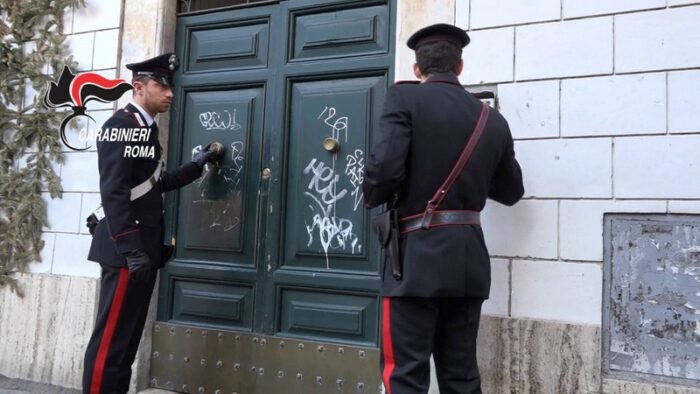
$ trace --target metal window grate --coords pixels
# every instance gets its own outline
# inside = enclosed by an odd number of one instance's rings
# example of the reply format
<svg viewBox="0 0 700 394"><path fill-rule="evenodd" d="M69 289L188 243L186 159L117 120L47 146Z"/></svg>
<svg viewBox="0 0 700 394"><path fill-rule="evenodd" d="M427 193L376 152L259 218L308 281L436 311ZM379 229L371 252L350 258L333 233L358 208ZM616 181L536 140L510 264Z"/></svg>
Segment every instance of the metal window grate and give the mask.
<svg viewBox="0 0 700 394"><path fill-rule="evenodd" d="M271 0L178 0L178 14L187 14L205 11L226 9L231 8L235 8L256 5L256 3L269 3Z"/></svg>

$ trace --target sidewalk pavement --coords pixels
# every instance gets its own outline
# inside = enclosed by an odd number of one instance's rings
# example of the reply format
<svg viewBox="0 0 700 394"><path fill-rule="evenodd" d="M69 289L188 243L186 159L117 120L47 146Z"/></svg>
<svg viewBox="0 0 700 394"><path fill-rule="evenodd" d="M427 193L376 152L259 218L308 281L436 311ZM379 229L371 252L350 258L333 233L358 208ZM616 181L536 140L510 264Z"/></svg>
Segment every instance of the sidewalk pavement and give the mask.
<svg viewBox="0 0 700 394"><path fill-rule="evenodd" d="M76 394L80 394L80 390L66 388L62 387L16 379L11 379L4 376L0 375L0 394Z"/></svg>
<svg viewBox="0 0 700 394"><path fill-rule="evenodd" d="M0 374L0 394L80 394L80 390L45 384L22 380L16 379L10 379ZM148 389L139 392L139 394L172 394L174 392L156 389Z"/></svg>

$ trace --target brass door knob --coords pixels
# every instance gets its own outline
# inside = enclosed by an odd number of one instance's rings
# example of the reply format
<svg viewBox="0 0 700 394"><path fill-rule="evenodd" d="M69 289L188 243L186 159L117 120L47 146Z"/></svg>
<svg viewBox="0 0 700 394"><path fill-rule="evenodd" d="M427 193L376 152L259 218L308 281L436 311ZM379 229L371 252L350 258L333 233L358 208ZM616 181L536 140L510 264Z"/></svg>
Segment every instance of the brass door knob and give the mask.
<svg viewBox="0 0 700 394"><path fill-rule="evenodd" d="M212 142L208 150L214 152L217 156L221 156L224 152L224 145L219 142Z"/></svg>
<svg viewBox="0 0 700 394"><path fill-rule="evenodd" d="M262 171L262 179L266 180L270 178L272 173L271 169L269 168L264 168Z"/></svg>
<svg viewBox="0 0 700 394"><path fill-rule="evenodd" d="M329 137L325 138L322 144L324 149L329 152L332 153L338 152L340 148L340 144L339 141L333 138Z"/></svg>

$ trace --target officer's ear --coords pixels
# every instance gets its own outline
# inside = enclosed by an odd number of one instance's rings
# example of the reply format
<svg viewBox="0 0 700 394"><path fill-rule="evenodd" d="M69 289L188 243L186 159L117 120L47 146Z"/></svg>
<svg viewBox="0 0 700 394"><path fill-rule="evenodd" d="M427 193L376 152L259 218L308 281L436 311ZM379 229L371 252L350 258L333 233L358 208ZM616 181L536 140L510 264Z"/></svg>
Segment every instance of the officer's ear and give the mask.
<svg viewBox="0 0 700 394"><path fill-rule="evenodd" d="M133 91L133 95L136 96L142 95L146 87L146 83L142 79L138 78L140 79L134 79L132 82L132 86L134 87Z"/></svg>
<svg viewBox="0 0 700 394"><path fill-rule="evenodd" d="M414 63L413 65L413 69L415 77L418 79L422 80L423 78L423 76L417 63Z"/></svg>
<svg viewBox="0 0 700 394"><path fill-rule="evenodd" d="M463 59L460 59L457 65L456 74L458 76L462 73L463 69Z"/></svg>

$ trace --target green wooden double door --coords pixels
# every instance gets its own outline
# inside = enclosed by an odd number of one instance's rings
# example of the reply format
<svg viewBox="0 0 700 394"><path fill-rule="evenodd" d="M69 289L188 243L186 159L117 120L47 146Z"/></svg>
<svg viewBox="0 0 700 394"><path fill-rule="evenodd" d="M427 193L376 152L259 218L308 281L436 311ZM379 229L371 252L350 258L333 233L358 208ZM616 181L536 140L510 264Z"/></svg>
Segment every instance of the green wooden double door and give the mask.
<svg viewBox="0 0 700 394"><path fill-rule="evenodd" d="M236 365L248 373L246 386L235 386L239 392L261 392L262 365L279 380L291 375L298 380L313 380L319 390L332 379L313 371L318 360L308 361L307 372L274 360L287 357L299 360L313 356L264 352L251 347L263 342L299 351L310 343L318 355L331 348L336 356L358 351L367 359L377 349L380 313L378 244L370 228L370 213L363 207L362 183L365 159L378 128L383 100L392 80L394 7L392 0L370 1L292 0L246 8L179 17L177 28L177 51L182 63L176 75L169 147L169 168L185 161L211 141L222 142L226 151L218 166L210 166L201 179L167 197L166 238L176 238L176 258L162 271L154 346L153 385L183 391L214 390L196 383L189 366L224 370ZM337 361L326 352L320 369ZM332 386L338 389L343 377L340 373ZM208 335L212 343L201 342ZM251 345L237 345L250 339Z"/></svg>

